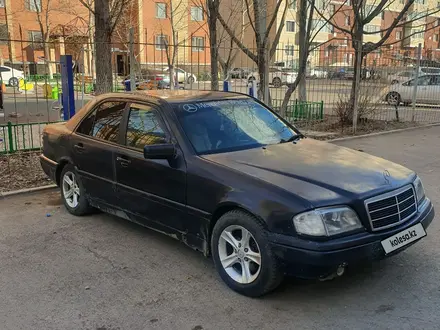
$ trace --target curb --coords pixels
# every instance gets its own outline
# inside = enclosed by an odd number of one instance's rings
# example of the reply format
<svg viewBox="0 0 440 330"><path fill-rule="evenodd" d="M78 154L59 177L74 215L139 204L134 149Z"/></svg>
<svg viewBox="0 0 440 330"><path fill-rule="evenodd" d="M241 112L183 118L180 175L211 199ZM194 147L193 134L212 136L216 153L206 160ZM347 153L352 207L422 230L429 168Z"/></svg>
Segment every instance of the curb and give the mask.
<svg viewBox="0 0 440 330"><path fill-rule="evenodd" d="M0 199L3 198L16 195L25 194L29 193L42 191L52 189L57 187L57 185L53 184L44 186L37 187L21 189L7 192L0 192Z"/></svg>
<svg viewBox="0 0 440 330"><path fill-rule="evenodd" d="M386 131L360 135L355 136L351 136L345 137L326 140L326 142L330 142L331 143L340 141L344 141L357 139L366 138L384 135L395 133L405 132L406 131L420 129L432 127L436 126L440 126L440 122L436 123L418 126L405 128Z"/></svg>

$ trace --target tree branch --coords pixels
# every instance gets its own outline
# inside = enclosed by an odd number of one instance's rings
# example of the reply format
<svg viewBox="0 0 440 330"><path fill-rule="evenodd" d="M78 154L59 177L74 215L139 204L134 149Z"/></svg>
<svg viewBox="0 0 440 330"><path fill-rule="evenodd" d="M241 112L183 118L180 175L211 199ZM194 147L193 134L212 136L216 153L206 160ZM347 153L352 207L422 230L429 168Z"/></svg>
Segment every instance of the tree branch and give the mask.
<svg viewBox="0 0 440 330"><path fill-rule="evenodd" d="M279 41L282 31L284 27L286 14L287 14L288 5L288 1L290 0L285 0L286 2L285 6L281 20L280 24L277 31L274 39L272 42L272 43L269 55L269 59L272 59L276 51ZM276 16L276 11L274 14L275 18Z"/></svg>
<svg viewBox="0 0 440 330"><path fill-rule="evenodd" d="M250 58L256 63L257 63L258 57L252 52L236 37L234 33L226 23L221 14L219 12L218 19L220 23L221 23L223 27L241 50Z"/></svg>
<svg viewBox="0 0 440 330"><path fill-rule="evenodd" d="M94 15L95 15L95 13L92 7L91 8L91 4L86 3L85 0L79 0L80 3L85 7Z"/></svg>

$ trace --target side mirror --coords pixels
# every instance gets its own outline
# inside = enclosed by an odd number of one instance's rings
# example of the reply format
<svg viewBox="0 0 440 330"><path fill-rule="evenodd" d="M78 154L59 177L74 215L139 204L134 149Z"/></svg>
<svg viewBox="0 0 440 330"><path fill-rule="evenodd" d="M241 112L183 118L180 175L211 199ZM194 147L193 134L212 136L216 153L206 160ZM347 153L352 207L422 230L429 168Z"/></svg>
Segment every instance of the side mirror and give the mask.
<svg viewBox="0 0 440 330"><path fill-rule="evenodd" d="M176 154L176 150L174 145L172 144L160 144L156 145L150 145L144 146L144 158L149 159L165 159L170 160L174 158Z"/></svg>

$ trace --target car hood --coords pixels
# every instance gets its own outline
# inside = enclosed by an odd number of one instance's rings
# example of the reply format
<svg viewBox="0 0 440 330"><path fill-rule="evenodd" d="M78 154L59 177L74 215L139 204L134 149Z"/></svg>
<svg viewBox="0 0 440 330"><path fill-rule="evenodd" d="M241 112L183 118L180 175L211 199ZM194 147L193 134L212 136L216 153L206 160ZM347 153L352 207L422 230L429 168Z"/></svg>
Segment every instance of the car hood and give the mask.
<svg viewBox="0 0 440 330"><path fill-rule="evenodd" d="M241 151L201 156L205 159L237 171L292 193L303 198L311 203L315 207L349 202L355 200L364 199L377 194L395 189L409 183L414 179L415 173L407 168L389 161L368 154L332 144L311 139L302 139L295 143L286 143Z"/></svg>

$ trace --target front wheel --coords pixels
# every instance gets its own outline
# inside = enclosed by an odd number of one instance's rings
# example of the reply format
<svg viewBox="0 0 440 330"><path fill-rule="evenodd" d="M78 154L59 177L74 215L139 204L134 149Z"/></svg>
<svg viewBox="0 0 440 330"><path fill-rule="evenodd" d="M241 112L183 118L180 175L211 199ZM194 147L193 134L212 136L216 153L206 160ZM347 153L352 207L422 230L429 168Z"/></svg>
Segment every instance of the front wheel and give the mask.
<svg viewBox="0 0 440 330"><path fill-rule="evenodd" d="M234 210L225 214L219 219L214 227L211 240L211 249L215 266L222 280L233 290L246 296L255 297L261 296L275 289L279 284L283 278L283 274L280 270L278 263L272 252L264 225L255 217L241 210Z"/></svg>
<svg viewBox="0 0 440 330"><path fill-rule="evenodd" d="M19 79L15 77L13 77L9 79L8 84L12 87L17 87L19 84Z"/></svg>
<svg viewBox="0 0 440 330"><path fill-rule="evenodd" d="M187 82L188 84L192 84L196 81L195 80L193 76L189 76L191 77L188 77Z"/></svg>
<svg viewBox="0 0 440 330"><path fill-rule="evenodd" d="M81 216L90 213L92 209L89 204L87 199L85 196L85 191L73 165L68 164L63 168L60 179L60 183L61 193L62 199L67 210L72 214L77 216Z"/></svg>
<svg viewBox="0 0 440 330"><path fill-rule="evenodd" d="M396 92L391 92L387 95L386 99L389 105L396 105L396 106L400 104L401 100L400 94Z"/></svg>
<svg viewBox="0 0 440 330"><path fill-rule="evenodd" d="M272 81L274 87L277 88L281 87L282 83L281 79L277 77L273 79L273 83Z"/></svg>

